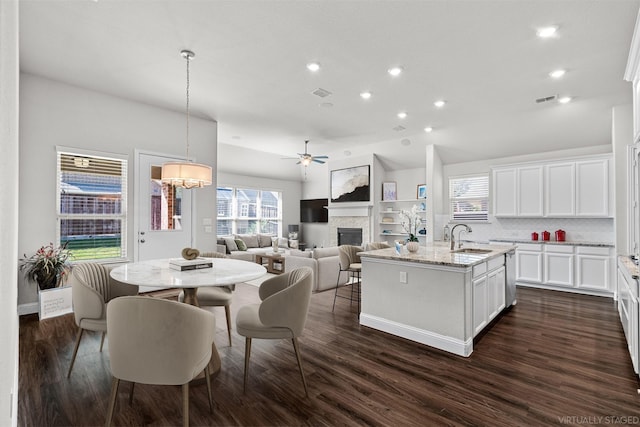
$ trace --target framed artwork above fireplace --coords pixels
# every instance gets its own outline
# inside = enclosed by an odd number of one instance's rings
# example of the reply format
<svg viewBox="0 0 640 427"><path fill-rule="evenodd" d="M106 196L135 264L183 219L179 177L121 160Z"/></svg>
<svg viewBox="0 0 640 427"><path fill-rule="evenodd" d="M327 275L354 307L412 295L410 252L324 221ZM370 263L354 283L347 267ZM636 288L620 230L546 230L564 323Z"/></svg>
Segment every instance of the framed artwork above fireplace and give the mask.
<svg viewBox="0 0 640 427"><path fill-rule="evenodd" d="M331 203L350 202L357 202L370 201L370 165L360 166L341 169L331 171L331 180L330 184L331 194Z"/></svg>

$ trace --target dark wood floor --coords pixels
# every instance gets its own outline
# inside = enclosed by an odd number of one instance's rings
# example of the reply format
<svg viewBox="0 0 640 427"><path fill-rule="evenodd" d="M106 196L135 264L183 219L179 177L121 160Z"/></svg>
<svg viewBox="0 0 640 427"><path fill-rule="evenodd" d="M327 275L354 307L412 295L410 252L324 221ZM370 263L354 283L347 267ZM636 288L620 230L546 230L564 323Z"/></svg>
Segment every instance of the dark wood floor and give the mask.
<svg viewBox="0 0 640 427"><path fill-rule="evenodd" d="M215 413L210 415L205 385L191 387L191 425L257 426L261 425L314 426L370 425L375 426L474 425L507 426L611 424L640 424L640 396L615 306L611 299L540 290L518 288L518 304L509 311L478 341L470 358L459 357L358 325L355 311L349 310L349 300L338 300L335 313L331 313L333 291L313 295L306 329L300 344L311 397L305 399L290 341L254 340L247 394L242 393L244 339L233 332L233 347L228 347L223 310L215 308L218 330L216 340L222 360L222 372L213 380ZM100 425L104 423L110 386L108 351L99 354L99 334L85 334L71 378L66 379L76 328L70 315L38 322L37 316L22 316L20 323L19 426ZM128 405L128 383L120 388L114 421L116 425L181 425L182 419L180 388L137 385L133 405ZM234 314L241 305L257 300L257 287L239 284L232 309Z"/></svg>

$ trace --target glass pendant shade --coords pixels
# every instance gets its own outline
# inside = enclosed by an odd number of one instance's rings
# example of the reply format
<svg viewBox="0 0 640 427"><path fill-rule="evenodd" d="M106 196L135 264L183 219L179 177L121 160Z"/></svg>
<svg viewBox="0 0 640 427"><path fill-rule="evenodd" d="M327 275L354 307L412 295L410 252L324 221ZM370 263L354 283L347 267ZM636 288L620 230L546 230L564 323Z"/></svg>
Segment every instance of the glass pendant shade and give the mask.
<svg viewBox="0 0 640 427"><path fill-rule="evenodd" d="M176 187L180 187L188 189L193 188L201 188L212 183L212 168L207 165L190 162L167 162L162 165L162 181L170 184Z"/></svg>

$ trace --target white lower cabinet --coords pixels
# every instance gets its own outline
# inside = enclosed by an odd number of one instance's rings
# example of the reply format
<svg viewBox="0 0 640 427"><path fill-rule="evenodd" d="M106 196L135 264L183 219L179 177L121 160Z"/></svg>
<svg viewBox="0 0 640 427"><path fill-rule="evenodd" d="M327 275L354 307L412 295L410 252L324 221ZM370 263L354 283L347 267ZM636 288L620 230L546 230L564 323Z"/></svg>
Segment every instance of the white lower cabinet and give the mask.
<svg viewBox="0 0 640 427"><path fill-rule="evenodd" d="M506 276L504 263L505 261L504 257L495 258L473 267L473 319L474 337L505 308Z"/></svg>
<svg viewBox="0 0 640 427"><path fill-rule="evenodd" d="M635 373L639 374L638 364L639 360L638 313L638 281L630 276L627 270L620 260L618 261L617 274L618 302L618 308L619 314Z"/></svg>
<svg viewBox="0 0 640 427"><path fill-rule="evenodd" d="M575 292L581 291L585 293L594 294L612 293L613 270L612 265L613 250L609 247L599 247L558 244L518 244L516 252L516 281L523 286L527 284L554 289L571 289Z"/></svg>

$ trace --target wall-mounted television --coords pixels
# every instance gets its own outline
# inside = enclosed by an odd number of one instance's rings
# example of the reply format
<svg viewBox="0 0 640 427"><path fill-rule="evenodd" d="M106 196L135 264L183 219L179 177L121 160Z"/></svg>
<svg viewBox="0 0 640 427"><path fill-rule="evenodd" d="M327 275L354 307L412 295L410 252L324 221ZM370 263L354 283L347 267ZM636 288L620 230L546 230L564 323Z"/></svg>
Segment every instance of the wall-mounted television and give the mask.
<svg viewBox="0 0 640 427"><path fill-rule="evenodd" d="M300 200L300 223L328 223L328 211L326 207L328 206L328 198L323 199L314 199Z"/></svg>

